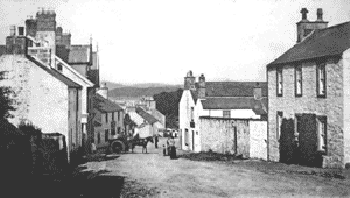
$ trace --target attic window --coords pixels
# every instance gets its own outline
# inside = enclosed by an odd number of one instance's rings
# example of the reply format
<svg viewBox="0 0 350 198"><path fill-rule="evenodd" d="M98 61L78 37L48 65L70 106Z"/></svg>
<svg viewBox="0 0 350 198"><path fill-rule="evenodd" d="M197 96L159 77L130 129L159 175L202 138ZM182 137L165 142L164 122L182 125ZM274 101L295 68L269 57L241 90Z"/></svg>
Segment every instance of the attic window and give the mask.
<svg viewBox="0 0 350 198"><path fill-rule="evenodd" d="M62 64L58 64L57 66L57 70L60 71L62 71L63 67L62 68Z"/></svg>

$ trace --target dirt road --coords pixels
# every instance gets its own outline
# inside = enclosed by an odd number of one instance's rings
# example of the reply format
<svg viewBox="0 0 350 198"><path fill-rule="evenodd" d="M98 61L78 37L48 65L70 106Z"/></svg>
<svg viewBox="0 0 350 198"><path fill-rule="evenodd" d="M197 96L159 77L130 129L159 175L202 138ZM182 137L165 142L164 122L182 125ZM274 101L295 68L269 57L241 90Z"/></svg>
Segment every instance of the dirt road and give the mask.
<svg viewBox="0 0 350 198"><path fill-rule="evenodd" d="M274 172L264 172L257 169L244 167L244 162L233 163L219 162L202 162L185 160L185 159L172 160L159 154L160 150L151 150L152 154L125 154L114 160L101 162L91 162L87 164L88 170L105 170L109 171L106 175L112 175L125 177L125 182L128 184L121 197L139 197L142 193L142 197L174 197L178 198L183 197L244 197L350 197L350 186L348 180L326 178L315 176L297 175ZM133 184L137 185L137 190L133 189Z"/></svg>

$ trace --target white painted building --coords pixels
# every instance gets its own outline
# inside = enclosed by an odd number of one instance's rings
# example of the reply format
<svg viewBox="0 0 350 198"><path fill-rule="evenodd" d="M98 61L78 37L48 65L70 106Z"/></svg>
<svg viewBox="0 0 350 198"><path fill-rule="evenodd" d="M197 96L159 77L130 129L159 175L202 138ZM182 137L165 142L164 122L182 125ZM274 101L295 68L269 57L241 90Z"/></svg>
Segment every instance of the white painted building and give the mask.
<svg viewBox="0 0 350 198"><path fill-rule="evenodd" d="M67 150L71 151L82 146L81 118L82 106L82 87L57 71L44 64L39 60L32 57L28 57L23 54L17 55L8 54L0 56L0 71L7 71L6 79L0 81L0 86L7 86L14 92L9 96L13 101L13 105L16 110L11 113L12 117L8 121L17 126L21 121L30 122L35 126L41 129L43 133L59 133L64 135L67 145ZM70 153L68 151L68 160Z"/></svg>
<svg viewBox="0 0 350 198"><path fill-rule="evenodd" d="M198 84L196 81L190 70L184 80L184 89L179 106L179 114L182 148L185 150L202 151L200 140L201 136L200 128L198 125L200 117L215 118L240 119L248 119L259 120L264 119L267 112L267 100L266 96L267 94L266 83L242 82L206 82L203 73L199 78Z"/></svg>

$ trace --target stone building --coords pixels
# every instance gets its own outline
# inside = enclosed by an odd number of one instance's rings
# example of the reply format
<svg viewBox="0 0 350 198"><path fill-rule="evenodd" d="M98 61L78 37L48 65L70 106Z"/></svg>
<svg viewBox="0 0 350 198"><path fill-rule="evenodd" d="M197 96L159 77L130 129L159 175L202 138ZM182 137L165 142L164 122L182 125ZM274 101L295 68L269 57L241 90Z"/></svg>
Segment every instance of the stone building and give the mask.
<svg viewBox="0 0 350 198"><path fill-rule="evenodd" d="M37 127L41 128L43 133L59 133L64 135L67 143L68 160L70 157L70 152L75 149L82 147L81 117L82 113L82 86L74 82L49 65L42 62L38 59L27 55L27 51L28 37L21 35L13 35L7 37L6 49L6 53L0 57L0 71L7 71L6 79L0 82L1 86L8 86L14 92L9 96L13 101L13 105L16 110L11 112L12 116L9 121L15 125L19 125L21 121L30 122Z"/></svg>
<svg viewBox="0 0 350 198"><path fill-rule="evenodd" d="M113 140L118 138L118 136L124 134L124 119L125 113L123 109L118 105L107 99L98 94L93 97L93 105L94 107L92 112L93 118L93 122L94 128L92 132L93 136L88 138L92 139L88 142L94 142L98 148L104 147L108 147L109 143L109 140Z"/></svg>
<svg viewBox="0 0 350 198"><path fill-rule="evenodd" d="M195 80L192 71L189 71L184 81L184 90L179 105L179 114L182 148L186 150L201 151L208 150L208 143L202 144L205 139L209 133L218 133L219 127L216 131L213 127L210 132L203 128L205 122L200 118L203 117L207 120L214 119L250 120L266 120L267 112L267 84L262 82L205 82L205 78L203 74L198 78L198 84Z"/></svg>
<svg viewBox="0 0 350 198"><path fill-rule="evenodd" d="M350 21L327 28L327 23L322 21L322 10L317 8L317 22L308 22L305 12L306 8L302 8L302 21L296 24L299 31L300 24L320 24L311 28L311 33L304 39L298 39L299 42L267 66L268 90L268 138L269 160L304 164L314 166L331 167L343 167L350 162L350 102ZM299 38L300 32L296 31Z"/></svg>

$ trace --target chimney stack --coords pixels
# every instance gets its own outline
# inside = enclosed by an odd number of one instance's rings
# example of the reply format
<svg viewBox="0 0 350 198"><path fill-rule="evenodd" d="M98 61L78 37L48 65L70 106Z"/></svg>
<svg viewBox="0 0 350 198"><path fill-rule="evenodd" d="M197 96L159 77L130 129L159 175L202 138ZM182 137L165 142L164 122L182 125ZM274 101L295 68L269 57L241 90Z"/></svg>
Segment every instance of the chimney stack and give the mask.
<svg viewBox="0 0 350 198"><path fill-rule="evenodd" d="M323 21L323 12L322 8L318 8L317 11L317 21Z"/></svg>
<svg viewBox="0 0 350 198"><path fill-rule="evenodd" d="M258 100L262 98L262 89L260 85L259 84L258 82L257 84L253 89L253 91L254 99Z"/></svg>
<svg viewBox="0 0 350 198"><path fill-rule="evenodd" d="M16 34L16 27L14 26L10 26L10 36L15 36Z"/></svg>
<svg viewBox="0 0 350 198"><path fill-rule="evenodd" d="M199 76L198 85L198 98L202 98L201 99L205 98L205 77L203 73L202 73L200 77Z"/></svg>
<svg viewBox="0 0 350 198"><path fill-rule="evenodd" d="M302 13L302 20L307 20L307 15L308 11L307 8L302 8L300 13Z"/></svg>
<svg viewBox="0 0 350 198"><path fill-rule="evenodd" d="M20 36L24 36L24 27L18 27L18 35Z"/></svg>

